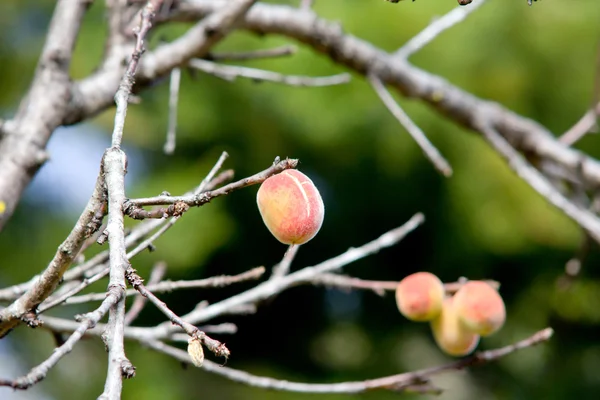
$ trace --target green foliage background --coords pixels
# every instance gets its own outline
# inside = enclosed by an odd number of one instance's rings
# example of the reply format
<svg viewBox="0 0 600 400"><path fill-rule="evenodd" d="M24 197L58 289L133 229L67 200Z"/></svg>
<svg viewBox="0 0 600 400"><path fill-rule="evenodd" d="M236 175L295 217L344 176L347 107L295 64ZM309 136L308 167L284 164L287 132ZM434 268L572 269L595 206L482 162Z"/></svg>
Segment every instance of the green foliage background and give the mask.
<svg viewBox="0 0 600 400"><path fill-rule="evenodd" d="M421 103L399 98L400 103L453 165L455 175L448 180L437 174L405 131L394 120L362 77L355 75L349 85L326 88L297 88L239 80L232 84L206 75L183 73L176 155L170 158L161 153L167 124L168 81L140 94L143 102L130 108L124 137L128 145L140 149L146 160L144 175L127 188L130 197L153 195L165 190L179 194L199 183L223 149L231 154L226 166L235 169L238 178L266 168L276 156L300 158L300 169L312 177L324 196L326 220L320 234L300 251L293 268L314 264L366 242L403 223L418 210L426 215L427 223L398 246L347 267L344 272L364 278L397 280L417 270L428 270L451 282L461 276L500 280L509 318L501 332L481 342L482 349L509 344L549 325L557 331L550 344L519 352L490 365L434 378L434 382L446 390L441 399L596 399L600 389L600 286L597 248L593 247L580 276L573 283L564 279L565 262L578 250L582 237L576 226L522 183L478 136L451 123ZM541 123L560 135L584 113L591 99L600 26L600 8L597 0L541 1L528 8L525 0L491 1L464 22L448 31L412 58L414 63L483 98L494 100ZM239 334L222 338L233 352L228 366L283 379L317 382L367 379L449 361L433 344L427 325L410 323L397 314L392 295L381 298L371 293L347 293L303 286L289 291L262 307L256 315L222 319L239 325ZM146 277L153 261L167 260L169 279L199 278L217 274L234 274L258 265L272 266L281 259L286 248L274 240L263 225L255 205L255 186L191 211L157 243L157 251L137 258L133 265ZM204 398L209 399L301 399L309 396L259 390L218 378L193 368L184 369L174 360L129 342L128 355L138 369L136 378L124 384L124 399ZM376 0L316 0L316 12L324 18L340 21L346 31L392 52L436 17L456 6L452 0L424 0L394 4ZM6 1L0 3L0 110L5 118L14 112L31 79L54 1ZM56 215L51 209L23 204L0 239L0 278L3 284L17 283L42 270L77 217ZM107 360L100 340L86 340L24 398L38 398L42 393L55 398L93 398L101 392ZM85 19L72 68L74 79L89 75L101 58L105 31L103 1L96 1ZM327 75L344 70L301 44L297 55L285 59L253 61L243 64L292 74ZM10 338L27 365L34 366L49 355L55 343L47 332L19 328ZM251 286L247 283L222 290L188 291L163 296L177 312L187 312L202 298L214 302ZM216 48L220 50L260 49L291 43L287 38L237 32ZM600 141L591 134L576 146L596 157L600 156ZM160 28L151 41L175 39L187 26ZM376 392L353 396L363 399L421 398L417 395ZM109 110L91 122L109 135L115 110ZM149 306L137 322L143 325L157 324L163 318ZM60 312L68 317L87 309L74 307ZM312 398L342 399L348 397L316 395ZM0 398L13 393L0 388ZM297 1L268 1L293 5Z"/></svg>

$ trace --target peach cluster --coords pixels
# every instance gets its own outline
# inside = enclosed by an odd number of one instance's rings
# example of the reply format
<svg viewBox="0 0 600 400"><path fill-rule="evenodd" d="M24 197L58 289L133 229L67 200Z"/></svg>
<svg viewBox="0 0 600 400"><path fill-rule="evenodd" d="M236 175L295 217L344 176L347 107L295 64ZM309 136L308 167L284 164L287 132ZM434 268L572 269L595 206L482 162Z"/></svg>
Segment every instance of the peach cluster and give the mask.
<svg viewBox="0 0 600 400"><path fill-rule="evenodd" d="M271 176L262 183L257 194L257 204L264 223L276 239L285 244L294 245L304 244L313 238L320 230L324 217L324 204L317 188L307 176L296 170L286 170L278 174Z"/></svg>
<svg viewBox="0 0 600 400"><path fill-rule="evenodd" d="M399 311L407 318L414 321L429 321L435 341L444 352L453 356L464 356L474 351L481 337L489 336L497 331L503 326L506 316L505 305L497 290L484 281L468 281L452 296L447 295L443 284L436 275L426 272L418 272L404 278L398 285L396 291L396 301Z"/></svg>

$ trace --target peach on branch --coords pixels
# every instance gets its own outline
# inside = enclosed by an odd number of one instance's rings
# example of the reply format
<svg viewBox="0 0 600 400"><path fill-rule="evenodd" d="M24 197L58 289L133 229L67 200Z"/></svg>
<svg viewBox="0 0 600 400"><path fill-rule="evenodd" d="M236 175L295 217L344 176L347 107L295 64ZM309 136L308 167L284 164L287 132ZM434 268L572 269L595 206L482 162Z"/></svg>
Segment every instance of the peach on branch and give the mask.
<svg viewBox="0 0 600 400"><path fill-rule="evenodd" d="M473 352L479 342L480 336L473 332L468 330L460 321L456 311L456 305L453 297L448 297L443 302L441 313L436 318L431 321L431 327L433 335L438 347L447 354L453 356L463 356Z"/></svg>
<svg viewBox="0 0 600 400"><path fill-rule="evenodd" d="M399 311L407 318L414 321L430 321L440 313L445 292L443 284L437 276L428 272L418 272L405 277L398 285L396 291L396 301Z"/></svg>
<svg viewBox="0 0 600 400"><path fill-rule="evenodd" d="M458 290L454 297L456 310L458 316L463 325L469 330L482 336L487 336L497 331L503 326L506 316L505 306L503 301L497 290L484 281L469 281Z"/></svg>
<svg viewBox="0 0 600 400"><path fill-rule="evenodd" d="M294 245L304 244L313 238L320 229L324 218L324 205L319 191L310 179L299 171L291 169L272 176L265 180L261 185L257 194L257 204L264 223L277 240L285 244Z"/></svg>

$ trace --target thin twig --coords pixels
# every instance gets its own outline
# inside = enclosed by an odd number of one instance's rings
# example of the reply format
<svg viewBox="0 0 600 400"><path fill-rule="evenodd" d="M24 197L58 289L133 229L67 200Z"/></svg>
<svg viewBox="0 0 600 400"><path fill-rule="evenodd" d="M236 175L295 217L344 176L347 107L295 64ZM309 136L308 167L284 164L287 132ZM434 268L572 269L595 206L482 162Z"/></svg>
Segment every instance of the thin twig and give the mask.
<svg viewBox="0 0 600 400"><path fill-rule="evenodd" d="M258 59L273 58L286 56L295 54L297 51L297 47L292 45L287 45L270 49L265 49L243 52L228 52L210 53L204 58L211 61L244 61Z"/></svg>
<svg viewBox="0 0 600 400"><path fill-rule="evenodd" d="M147 302L147 298L139 294L135 298L131 306L125 315L124 320L124 325L129 326L139 315L144 308ZM150 279L149 277L148 284L150 285L158 283L161 281L165 274L167 265L165 262L159 262L155 264L155 265L150 274Z"/></svg>
<svg viewBox="0 0 600 400"><path fill-rule="evenodd" d="M479 0L468 7L456 7L449 12L442 16L433 20L426 28L413 37L394 53L394 56L405 59L417 52L446 30L466 19L469 15L485 3L486 0Z"/></svg>
<svg viewBox="0 0 600 400"><path fill-rule="evenodd" d="M573 145L587 134L592 131L597 124L597 119L600 112L600 102L595 107L590 109L567 131L563 135L559 137L559 141L569 146Z"/></svg>
<svg viewBox="0 0 600 400"><path fill-rule="evenodd" d="M550 328L546 328L523 340L501 348L476 353L471 356L448 364L390 376L367 380L325 384L318 384L295 382L253 375L246 372L222 366L207 360L203 364L202 368L209 372L223 376L228 379L248 385L261 388L303 393L357 393L380 389L390 390L395 392L408 390L420 385L430 385L429 379L434 376L445 372L462 370L468 367L489 363L519 350L531 347L549 340L552 336L554 331ZM141 341L151 348L187 363L191 362L188 354L184 351L156 340Z"/></svg>
<svg viewBox="0 0 600 400"><path fill-rule="evenodd" d="M587 231L596 242L600 243L600 221L596 215L589 211L579 207L573 203L551 184L543 174L528 163L521 154L516 151L495 129L482 121L480 128L487 140L497 152L505 158L509 165L517 174L522 179L527 183L550 203L562 211L569 217Z"/></svg>
<svg viewBox="0 0 600 400"><path fill-rule="evenodd" d="M193 325L185 321L171 310L168 307L165 303L160 300L150 291L144 286L143 281L133 268L129 267L126 273L127 280L140 294L152 302L163 314L167 316L172 323L180 327L192 338L198 338L204 346L205 346L215 354L220 357L229 357L230 352L224 344L208 336Z"/></svg>
<svg viewBox="0 0 600 400"><path fill-rule="evenodd" d="M179 216L191 206L201 206L220 196L226 195L236 190L252 185L261 183L269 177L284 170L296 167L299 161L295 159L285 159L256 174L211 191L207 191L191 195L178 196L162 195L150 198L132 199L128 200L124 205L124 209L127 215L134 219L153 218L163 218L167 216ZM157 208L149 211L140 208L144 206L157 205L166 205L171 203L171 206L164 208Z"/></svg>
<svg viewBox="0 0 600 400"><path fill-rule="evenodd" d="M323 285L329 287L333 287L341 289L350 289L371 290L379 295L384 295L385 291L395 291L399 283L398 281L382 281L368 280L332 273L326 273L314 277L310 282L312 285ZM469 280L466 279L461 279L456 282L449 283L445 283L444 287L447 294L453 294ZM500 286L499 282L491 280L484 281L496 289Z"/></svg>
<svg viewBox="0 0 600 400"><path fill-rule="evenodd" d="M169 155L173 155L176 145L177 114L179 98L179 92L181 76L181 68L175 68L171 71L170 78L169 105L169 111L168 128L166 140L164 147L165 154Z"/></svg>
<svg viewBox="0 0 600 400"><path fill-rule="evenodd" d="M39 382L45 378L50 369L54 367L60 359L73 350L75 345L89 329L93 328L104 316L120 299L120 292L113 290L109 290L102 304L94 311L81 316L77 327L66 341L59 347L55 349L50 357L33 369L25 376L12 380L0 379L0 386L9 386L15 389L26 389Z"/></svg>
<svg viewBox="0 0 600 400"><path fill-rule="evenodd" d="M576 124L561 136L559 137L559 141L569 146L573 145L589 132L597 131L598 127L598 118L600 114L600 43L597 52L594 85L591 104L589 109Z"/></svg>
<svg viewBox="0 0 600 400"><path fill-rule="evenodd" d="M300 7L301 10L307 11L311 10L314 2L314 0L301 0Z"/></svg>
<svg viewBox="0 0 600 400"><path fill-rule="evenodd" d="M272 275L271 275L270 279L277 279L288 274L292 263L299 249L300 245L291 244L286 251L283 258L281 262L273 267Z"/></svg>
<svg viewBox="0 0 600 400"><path fill-rule="evenodd" d="M369 74L368 79L377 94L388 109L392 114L409 133L438 171L440 171L444 176L448 177L452 175L452 169L450 165L435 147L431 143L423 132L410 118L393 98L380 79L373 74Z"/></svg>
<svg viewBox="0 0 600 400"><path fill-rule="evenodd" d="M323 77L316 77L280 74L275 72L240 66L234 66L215 63L207 60L197 59L193 59L189 61L189 66L228 81L233 81L239 77L247 78L259 81L265 81L285 84L292 86L307 86L318 87L338 85L348 83L351 78L350 74L346 73Z"/></svg>
<svg viewBox="0 0 600 400"><path fill-rule="evenodd" d="M240 274L231 276L225 275L196 280L166 281L155 283L151 282L145 287L154 293L162 293L185 289L214 288L221 288L236 283L259 279L265 272L265 267L257 267ZM65 304L79 304L96 301L101 301L105 297L105 293L90 293L79 296L71 296L64 300ZM139 293L134 289L129 289L125 292L125 296L131 296Z"/></svg>

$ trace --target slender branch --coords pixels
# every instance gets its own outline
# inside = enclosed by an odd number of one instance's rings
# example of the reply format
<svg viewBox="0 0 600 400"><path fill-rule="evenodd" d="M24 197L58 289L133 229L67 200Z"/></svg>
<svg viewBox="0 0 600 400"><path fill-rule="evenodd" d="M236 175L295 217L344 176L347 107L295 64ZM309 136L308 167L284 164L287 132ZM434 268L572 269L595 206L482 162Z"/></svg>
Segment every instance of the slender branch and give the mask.
<svg viewBox="0 0 600 400"><path fill-rule="evenodd" d="M554 331L550 328L546 328L525 339L510 345L496 349L476 353L469 357L447 364L406 373L361 381L321 384L294 382L253 375L246 372L222 366L206 360L202 366L203 370L220 375L228 379L248 385L265 389L304 393L359 393L374 390L383 389L397 392L412 389L416 386L426 385L430 387L429 379L434 376L445 372L462 370L468 367L475 366L491 362L515 352L548 341L552 336ZM166 354L183 362L191 363L188 353L184 351L155 340L149 340L141 342L153 349Z"/></svg>
<svg viewBox="0 0 600 400"><path fill-rule="evenodd" d="M307 11L311 10L314 2L314 0L301 0L300 7L300 9Z"/></svg>
<svg viewBox="0 0 600 400"><path fill-rule="evenodd" d="M243 52L229 52L209 53L204 57L206 60L217 61L244 61L257 59L274 58L296 54L297 50L297 46L285 45L283 46L269 49L265 49Z"/></svg>
<svg viewBox="0 0 600 400"><path fill-rule="evenodd" d="M385 291L395 291L399 283L398 281L382 281L366 280L333 273L326 273L314 277L309 283L316 285L324 285L324 286L350 290L351 289L371 290L380 295L384 295ZM467 279L461 279L456 282L449 283L445 283L444 286L446 293L450 294L454 293L468 281ZM500 286L499 282L491 280L486 280L486 282L496 289Z"/></svg>
<svg viewBox="0 0 600 400"><path fill-rule="evenodd" d="M316 77L288 75L253 68L220 64L201 59L193 59L188 62L190 67L194 68L228 81L232 82L238 77L242 77L252 79L258 81L266 81L286 84L292 86L310 86L317 87L337 85L348 83L351 77L348 73L344 73L325 77Z"/></svg>
<svg viewBox="0 0 600 400"><path fill-rule="evenodd" d="M107 276L110 270L107 264L103 270L92 276L78 283L73 281L74 285L67 290L65 290L62 294L52 297L48 299L40 305L39 310L39 314L59 305L70 299L75 295L90 285L94 283ZM102 301L106 294L105 292L101 294L103 296L97 301Z"/></svg>
<svg viewBox="0 0 600 400"><path fill-rule="evenodd" d="M588 133L593 131L597 131L598 127L598 118L600 114L600 45L599 43L597 52L595 74L593 91L591 104L589 109L579 121L559 138L559 141L570 146L579 140Z"/></svg>
<svg viewBox="0 0 600 400"><path fill-rule="evenodd" d="M175 68L171 71L170 78L169 110L169 118L166 142L164 146L164 150L165 154L172 155L174 152L176 145L177 112L179 99L179 91L181 76L181 68Z"/></svg>
<svg viewBox="0 0 600 400"><path fill-rule="evenodd" d="M160 300L150 291L146 288L141 278L131 266L126 273L127 280L140 294L152 302L163 314L167 316L172 323L182 328L190 337L199 339L201 343L218 356L227 358L230 354L230 352L224 344L210 337L193 325L185 321L171 310L168 307L165 303Z"/></svg>
<svg viewBox="0 0 600 400"><path fill-rule="evenodd" d="M479 0L469 7L456 7L449 12L442 16L433 20L428 26L404 44L401 48L397 50L394 56L405 59L409 57L420 50L429 43L446 30L463 21L473 12L486 2L486 0Z"/></svg>
<svg viewBox="0 0 600 400"><path fill-rule="evenodd" d="M54 350L49 358L34 368L26 375L13 380L0 379L0 386L9 386L15 389L26 389L46 378L47 374L58 362L63 357L69 353L88 330L94 327L115 304L119 301L120 297L119 291L109 290L102 304L94 311L81 316L76 328L69 338L59 347Z"/></svg>
<svg viewBox="0 0 600 400"><path fill-rule="evenodd" d="M207 191L190 195L178 196L162 195L149 198L135 199L131 199L126 202L124 206L125 213L132 218L136 219L151 218L163 218L166 216L179 216L191 206L201 206L220 196L226 195L236 190L252 185L261 183L267 178L284 170L296 167L298 162L296 159L285 159L256 174L211 191ZM141 208L142 206L157 205L166 205L171 204L169 208L158 208L148 211Z"/></svg>
<svg viewBox="0 0 600 400"><path fill-rule="evenodd" d="M558 208L574 221L587 231L596 242L600 243L600 219L593 213L574 204L550 183L544 175L528 163L496 130L482 122L481 129L485 137L495 150L505 158L511 168L516 172L519 177L525 181L551 204Z"/></svg>
<svg viewBox="0 0 600 400"><path fill-rule="evenodd" d="M380 79L374 75L368 75L368 79L373 88L384 104L392 114L408 132L423 151L428 159L429 159L437 170L441 172L444 176L448 177L452 175L452 169L449 163L431 143L423 132L410 118L393 98L387 90Z"/></svg>
<svg viewBox="0 0 600 400"><path fill-rule="evenodd" d="M597 124L597 119L600 114L600 102L596 106L590 109L567 131L563 135L559 137L559 141L564 144L570 146L574 144L594 129Z"/></svg>
<svg viewBox="0 0 600 400"><path fill-rule="evenodd" d="M273 267L272 275L271 275L270 279L277 279L282 277L288 274L292 263L299 249L300 245L291 244L286 251L282 260L280 263Z"/></svg>
<svg viewBox="0 0 600 400"><path fill-rule="evenodd" d="M144 308L147 302L147 298L140 294L138 294L135 298L133 303L130 308L125 315L124 320L124 325L129 326L139 315ZM166 263L162 262L158 262L154 267L151 272L150 277L148 282L150 285L155 284L160 282L164 276L166 272Z"/></svg>
<svg viewBox="0 0 600 400"><path fill-rule="evenodd" d="M225 275L218 276L197 280L165 281L153 283L149 283L146 288L154 293L162 293L185 289L214 288L221 288L236 283L259 279L265 272L265 267L257 267L240 274L231 276ZM101 301L105 297L105 293L91 293L79 296L71 296L64 300L65 304L79 304L96 301ZM131 296L139 292L134 289L127 289L124 296Z"/></svg>

